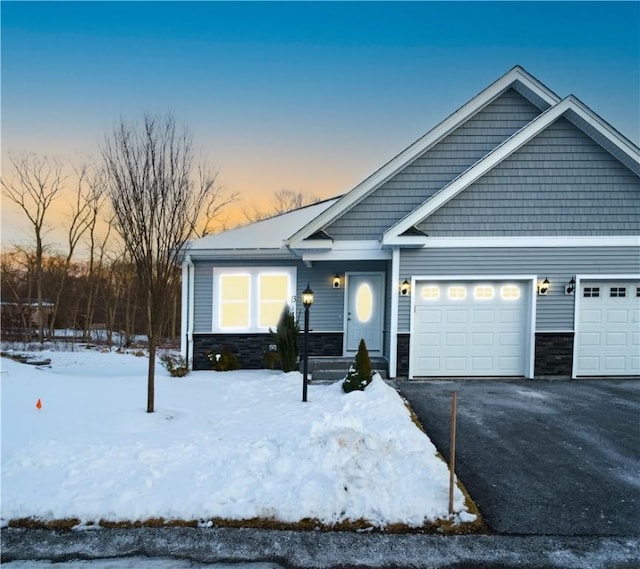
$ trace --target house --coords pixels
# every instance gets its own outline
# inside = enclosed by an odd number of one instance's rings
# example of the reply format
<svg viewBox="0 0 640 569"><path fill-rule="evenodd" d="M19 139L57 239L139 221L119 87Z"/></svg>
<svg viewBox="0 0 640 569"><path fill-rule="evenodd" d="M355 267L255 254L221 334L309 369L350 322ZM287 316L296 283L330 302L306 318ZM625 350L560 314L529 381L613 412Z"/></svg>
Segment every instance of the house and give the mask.
<svg viewBox="0 0 640 569"><path fill-rule="evenodd" d="M337 357L353 354L363 337L371 353L386 359L389 377L568 377L640 375L640 150L573 95L561 98L519 66L515 67L343 196L247 226L193 241L185 253L183 268L183 349L196 369L211 368L207 355L227 347L236 353L244 367L264 367L263 356L272 342L268 333L286 302L300 315L300 293L309 284L316 297L310 312L310 356Z"/></svg>

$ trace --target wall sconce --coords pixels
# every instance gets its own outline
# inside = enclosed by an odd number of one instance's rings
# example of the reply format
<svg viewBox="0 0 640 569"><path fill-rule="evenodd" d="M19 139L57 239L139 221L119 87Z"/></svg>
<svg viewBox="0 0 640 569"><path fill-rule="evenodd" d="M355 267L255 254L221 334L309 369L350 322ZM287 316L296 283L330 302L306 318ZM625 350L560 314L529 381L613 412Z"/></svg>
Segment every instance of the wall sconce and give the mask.
<svg viewBox="0 0 640 569"><path fill-rule="evenodd" d="M332 286L335 290L341 288L342 284L341 276L337 273L332 279Z"/></svg>
<svg viewBox="0 0 640 569"><path fill-rule="evenodd" d="M573 295L575 292L575 286L576 284L575 277L572 277L568 284L565 287L565 295Z"/></svg>
<svg viewBox="0 0 640 569"><path fill-rule="evenodd" d="M409 282L405 279L402 283L400 287L400 295L403 296L409 296L411 288L411 286Z"/></svg>
<svg viewBox="0 0 640 569"><path fill-rule="evenodd" d="M550 287L550 283L548 279L546 277L542 283L538 285L538 294L542 296L543 296L547 295Z"/></svg>

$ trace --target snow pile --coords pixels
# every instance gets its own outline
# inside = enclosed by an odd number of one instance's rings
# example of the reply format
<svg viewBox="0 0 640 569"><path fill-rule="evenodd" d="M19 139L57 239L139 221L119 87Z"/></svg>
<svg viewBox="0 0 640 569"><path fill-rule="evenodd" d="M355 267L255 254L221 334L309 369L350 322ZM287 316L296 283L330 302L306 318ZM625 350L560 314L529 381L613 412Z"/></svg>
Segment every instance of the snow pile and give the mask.
<svg viewBox="0 0 640 569"><path fill-rule="evenodd" d="M129 355L90 352L45 352L39 355L52 359L51 368L37 368L2 358L2 521L31 516L46 519L80 518L83 522L144 520L157 517L188 520L270 518L289 523L312 517L328 524L348 520L364 519L375 525L401 523L416 526L448 515L448 472L428 438L414 426L400 397L377 376L365 392L343 393L340 384L309 386L309 402L301 403L301 374L263 371L195 372L185 378L171 378L160 365L156 376L156 413L145 414L147 360ZM463 494L456 488L455 509L465 511ZM35 408L39 398L43 408Z"/></svg>

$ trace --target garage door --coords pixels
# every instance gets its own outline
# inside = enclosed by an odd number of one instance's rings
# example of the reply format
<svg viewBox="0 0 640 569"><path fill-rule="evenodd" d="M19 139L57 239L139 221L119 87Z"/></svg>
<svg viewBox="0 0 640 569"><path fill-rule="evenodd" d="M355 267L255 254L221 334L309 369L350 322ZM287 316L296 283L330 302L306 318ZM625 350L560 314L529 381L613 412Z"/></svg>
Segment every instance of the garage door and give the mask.
<svg viewBox="0 0 640 569"><path fill-rule="evenodd" d="M530 285L525 282L494 281L490 282L455 282L417 281L414 293L414 305L412 343L412 377L513 376L525 376L526 348L529 344L528 323L528 300L530 296Z"/></svg>
<svg viewBox="0 0 640 569"><path fill-rule="evenodd" d="M573 373L578 376L613 376L640 375L640 281L582 281L578 291L580 296L577 300L576 343L576 368Z"/></svg>

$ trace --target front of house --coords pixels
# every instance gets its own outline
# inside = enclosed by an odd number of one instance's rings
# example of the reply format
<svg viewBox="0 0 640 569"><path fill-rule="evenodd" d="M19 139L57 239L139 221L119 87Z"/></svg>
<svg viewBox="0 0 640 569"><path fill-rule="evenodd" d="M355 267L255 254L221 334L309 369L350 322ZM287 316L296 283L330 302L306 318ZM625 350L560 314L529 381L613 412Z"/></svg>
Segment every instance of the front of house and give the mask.
<svg viewBox="0 0 640 569"><path fill-rule="evenodd" d="M363 337L371 354L387 359L389 377L575 377L640 376L640 150L573 96L561 99L520 67L515 67L349 192L340 197L190 243L183 261L182 349L196 369L211 369L208 354L228 349L235 353L243 367L264 367L264 356L272 343L270 334L285 303L301 316L301 291L310 285L315 299L310 311L310 356L332 357L353 355Z"/></svg>

